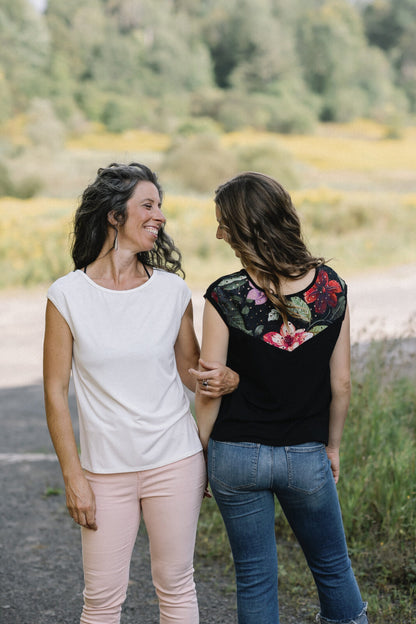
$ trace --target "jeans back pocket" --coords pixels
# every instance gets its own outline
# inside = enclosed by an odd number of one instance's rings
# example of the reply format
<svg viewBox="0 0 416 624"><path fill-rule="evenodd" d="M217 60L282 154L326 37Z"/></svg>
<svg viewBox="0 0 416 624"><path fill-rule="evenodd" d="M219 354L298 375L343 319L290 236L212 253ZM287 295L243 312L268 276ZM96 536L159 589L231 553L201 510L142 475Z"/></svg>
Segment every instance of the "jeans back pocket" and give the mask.
<svg viewBox="0 0 416 624"><path fill-rule="evenodd" d="M215 441L211 439L208 448L208 471L209 481L212 483L216 482L235 490L242 489L249 489L256 487L258 459L260 446L259 444L246 442L239 443Z"/></svg>
<svg viewBox="0 0 416 624"><path fill-rule="evenodd" d="M317 442L313 442L290 446L285 447L287 459L288 471L288 485L290 489L309 494L311 494L319 490L325 483L328 475L329 463L324 444Z"/></svg>

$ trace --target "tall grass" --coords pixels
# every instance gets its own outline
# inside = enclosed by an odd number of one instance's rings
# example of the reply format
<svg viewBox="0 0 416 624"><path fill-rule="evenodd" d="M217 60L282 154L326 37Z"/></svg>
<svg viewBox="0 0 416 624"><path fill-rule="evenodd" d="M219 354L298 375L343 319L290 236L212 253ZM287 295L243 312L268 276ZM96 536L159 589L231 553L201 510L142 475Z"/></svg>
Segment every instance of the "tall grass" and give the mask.
<svg viewBox="0 0 416 624"><path fill-rule="evenodd" d="M223 142L228 146L233 146L257 144L262 140L278 140L279 144L287 149L296 159L321 171L331 171L340 170L345 172L349 171L370 172L388 170L409 170L414 172L416 168L415 151L416 128L410 127L403 130L403 137L399 140L385 138L389 129L373 122L360 120L347 124L323 124L314 135L274 135L270 133L261 133L250 130L234 132L224 135Z"/></svg>
<svg viewBox="0 0 416 624"><path fill-rule="evenodd" d="M408 338L394 341L374 342L354 352L353 365L353 396L343 438L341 453L341 475L338 487L346 533L354 569L364 599L369 600L370 620L372 624L391 622L398 624L414 624L416 616L416 458L415 454L416 432L416 408L415 363L392 368L392 355L402 348L406 351ZM300 549L278 505L276 505L276 531L279 559L279 591L282 603L289 605L295 613L304 615L304 622L311 621L319 606L313 580ZM225 530L214 502L210 500L203 503L197 543L198 555L218 558L231 575L233 566Z"/></svg>
<svg viewBox="0 0 416 624"><path fill-rule="evenodd" d="M23 200L5 198L0 201L0 287L21 286L31 286L41 283L48 283L65 273L69 270L71 265L69 255L69 240L72 205L72 201L42 198Z"/></svg>

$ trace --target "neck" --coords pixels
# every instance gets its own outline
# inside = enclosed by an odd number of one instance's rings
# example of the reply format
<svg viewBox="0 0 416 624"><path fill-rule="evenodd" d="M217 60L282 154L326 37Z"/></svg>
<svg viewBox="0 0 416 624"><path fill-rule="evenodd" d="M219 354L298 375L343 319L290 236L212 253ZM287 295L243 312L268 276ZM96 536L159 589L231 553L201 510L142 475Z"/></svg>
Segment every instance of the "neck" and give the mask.
<svg viewBox="0 0 416 624"><path fill-rule="evenodd" d="M132 288L147 280L149 276L143 264L137 257L137 255L126 251L110 249L103 256L102 254L92 263L88 266L87 271L89 277L98 283L105 285L110 288L122 290Z"/></svg>
<svg viewBox="0 0 416 624"><path fill-rule="evenodd" d="M300 277L285 277L281 275L278 275L280 292L283 296L291 294L308 285L313 278L316 269L310 269L306 274ZM266 283L264 283L264 278L258 271L250 269L246 269L247 272L257 285L263 288L267 288L270 292L274 293L278 292L276 286L270 280Z"/></svg>

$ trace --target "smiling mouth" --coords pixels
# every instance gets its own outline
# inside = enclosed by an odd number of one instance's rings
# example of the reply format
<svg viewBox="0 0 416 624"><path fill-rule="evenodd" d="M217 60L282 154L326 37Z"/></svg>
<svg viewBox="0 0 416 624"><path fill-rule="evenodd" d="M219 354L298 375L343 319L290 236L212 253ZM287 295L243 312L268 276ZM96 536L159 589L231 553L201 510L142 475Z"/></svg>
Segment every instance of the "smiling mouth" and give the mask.
<svg viewBox="0 0 416 624"><path fill-rule="evenodd" d="M145 229L155 238L159 237L158 236L158 232L159 232L158 228L152 227L146 227Z"/></svg>

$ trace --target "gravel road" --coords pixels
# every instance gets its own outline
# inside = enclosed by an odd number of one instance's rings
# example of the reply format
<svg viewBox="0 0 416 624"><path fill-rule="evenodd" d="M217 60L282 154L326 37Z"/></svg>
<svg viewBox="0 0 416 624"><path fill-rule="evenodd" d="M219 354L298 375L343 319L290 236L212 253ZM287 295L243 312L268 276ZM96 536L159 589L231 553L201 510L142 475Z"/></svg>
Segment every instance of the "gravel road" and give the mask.
<svg viewBox="0 0 416 624"><path fill-rule="evenodd" d="M45 425L41 380L41 358L45 289L0 292L0 329L2 338L0 352L0 519L0 623L5 624L78 624L82 601L82 570L79 531L66 512L61 475ZM365 275L348 281L353 340L362 345L372 337L381 339L407 335L410 339L405 340L407 352L414 364L416 328L416 266L407 266L376 275ZM218 566L196 558L196 577L202 624L232 624L236 622L233 578ZM140 529L132 564L129 594L123 611L122 624L156 624L158 620L157 603L150 576L149 557L145 531ZM284 605L284 596L281 605L281 624L306 624L311 621L315 605L311 605L311 614L293 616L293 606ZM203 300L202 293L194 293L195 327L200 335ZM71 391L70 400L76 430L74 395Z"/></svg>

